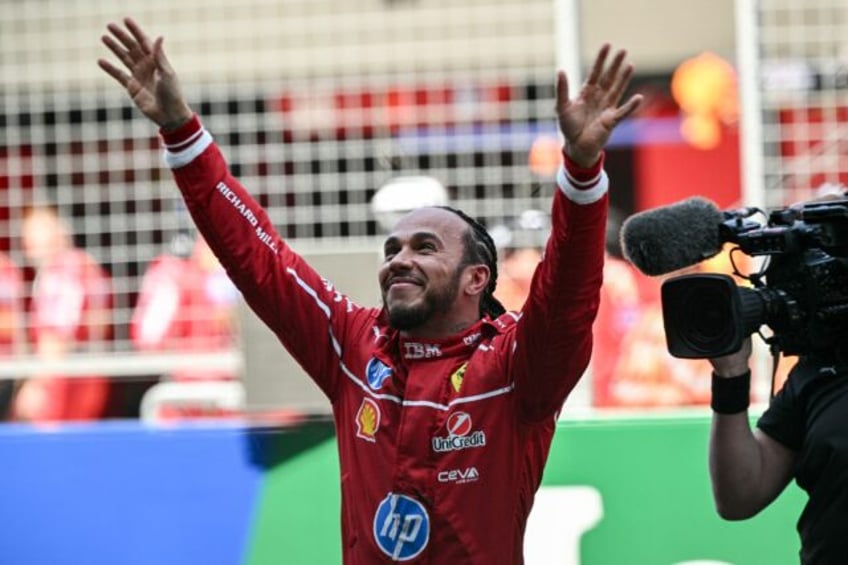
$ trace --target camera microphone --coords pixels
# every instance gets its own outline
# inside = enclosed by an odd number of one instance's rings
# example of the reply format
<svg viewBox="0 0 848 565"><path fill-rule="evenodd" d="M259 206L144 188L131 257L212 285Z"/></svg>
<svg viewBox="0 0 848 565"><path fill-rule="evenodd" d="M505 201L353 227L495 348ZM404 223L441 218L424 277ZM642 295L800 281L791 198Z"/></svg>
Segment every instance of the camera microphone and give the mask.
<svg viewBox="0 0 848 565"><path fill-rule="evenodd" d="M726 218L714 203L701 197L693 197L675 204L645 211L632 215L622 224L621 241L625 258L644 274L652 276L669 273L696 264L717 254L722 248L723 242L720 236L719 227Z"/></svg>

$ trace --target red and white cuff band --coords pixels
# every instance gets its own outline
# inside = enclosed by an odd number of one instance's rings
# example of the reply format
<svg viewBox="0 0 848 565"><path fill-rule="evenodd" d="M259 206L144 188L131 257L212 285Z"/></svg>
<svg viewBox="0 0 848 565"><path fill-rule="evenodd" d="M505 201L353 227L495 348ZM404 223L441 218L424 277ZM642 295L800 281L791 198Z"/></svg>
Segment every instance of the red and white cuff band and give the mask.
<svg viewBox="0 0 848 565"><path fill-rule="evenodd" d="M595 177L587 180L578 180L573 176L569 172L565 166L561 166L557 174L557 185L570 200L581 205L587 205L598 201L608 192L609 180L605 171L602 168Z"/></svg>
<svg viewBox="0 0 848 565"><path fill-rule="evenodd" d="M194 115L191 120L174 130L168 131L160 130L164 148L163 158L166 165L173 169L182 167L188 164L200 155L213 141L212 136L203 127L198 117Z"/></svg>
<svg viewBox="0 0 848 565"><path fill-rule="evenodd" d="M193 135L190 141L182 149L172 148L166 145L163 154L163 158L165 163L169 168L174 169L182 167L187 165L200 155L213 141L211 134L203 128Z"/></svg>

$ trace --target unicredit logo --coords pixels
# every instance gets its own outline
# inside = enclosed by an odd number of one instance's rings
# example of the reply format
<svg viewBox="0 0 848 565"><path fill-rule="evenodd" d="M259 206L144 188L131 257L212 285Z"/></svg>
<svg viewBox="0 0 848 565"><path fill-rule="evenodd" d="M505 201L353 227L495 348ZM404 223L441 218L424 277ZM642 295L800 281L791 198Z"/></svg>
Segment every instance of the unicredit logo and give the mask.
<svg viewBox="0 0 848 565"><path fill-rule="evenodd" d="M446 427L448 434L446 437L434 437L432 440L432 446L435 452L446 452L484 446L486 445L486 437L484 432L479 430L472 432L472 423L470 415L465 412L454 412L448 418L446 422Z"/></svg>

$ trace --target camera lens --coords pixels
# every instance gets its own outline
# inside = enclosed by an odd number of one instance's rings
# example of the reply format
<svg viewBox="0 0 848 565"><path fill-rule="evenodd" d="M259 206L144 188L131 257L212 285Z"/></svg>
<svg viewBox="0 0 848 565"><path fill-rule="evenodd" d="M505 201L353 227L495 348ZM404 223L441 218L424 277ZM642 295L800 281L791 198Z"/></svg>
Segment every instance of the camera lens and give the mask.
<svg viewBox="0 0 848 565"><path fill-rule="evenodd" d="M706 288L701 291L699 296L693 296L687 302L687 308L686 317L690 322L687 334L690 340L695 343L710 343L716 340L720 340L726 335L729 311L727 313L728 298L726 294L714 288ZM695 288L691 291L697 294L699 289Z"/></svg>
<svg viewBox="0 0 848 565"><path fill-rule="evenodd" d="M705 358L721 356L738 349L746 335L739 323L737 312L739 308L738 288L729 276L714 275L688 275L671 279L664 283L662 289L663 314L667 343L670 353L674 356L684 358Z"/></svg>

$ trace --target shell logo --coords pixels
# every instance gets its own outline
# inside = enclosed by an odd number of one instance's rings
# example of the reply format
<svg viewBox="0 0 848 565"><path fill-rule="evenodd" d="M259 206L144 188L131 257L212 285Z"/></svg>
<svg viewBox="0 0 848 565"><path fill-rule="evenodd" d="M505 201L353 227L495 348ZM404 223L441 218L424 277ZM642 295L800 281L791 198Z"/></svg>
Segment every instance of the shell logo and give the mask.
<svg viewBox="0 0 848 565"><path fill-rule="evenodd" d="M357 437L370 442L376 442L375 434L379 430L381 413L378 404L370 398L365 397L357 412L356 417Z"/></svg>

